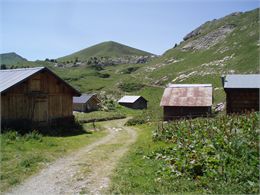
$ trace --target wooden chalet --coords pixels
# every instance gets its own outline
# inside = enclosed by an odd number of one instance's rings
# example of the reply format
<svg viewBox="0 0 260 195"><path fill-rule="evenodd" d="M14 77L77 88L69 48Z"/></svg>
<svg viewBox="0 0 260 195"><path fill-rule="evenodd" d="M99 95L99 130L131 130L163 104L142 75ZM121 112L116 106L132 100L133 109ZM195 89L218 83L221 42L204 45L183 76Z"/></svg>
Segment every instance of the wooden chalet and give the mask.
<svg viewBox="0 0 260 195"><path fill-rule="evenodd" d="M73 97L73 110L75 111L84 112L88 112L98 110L100 108L100 104L101 102L99 98L98 99L97 94L82 94L81 96L77 97Z"/></svg>
<svg viewBox="0 0 260 195"><path fill-rule="evenodd" d="M10 124L16 122L30 122L37 126L62 122L67 122L73 120L72 103L73 96L79 96L81 92L79 92L46 67L37 67L35 68L26 68L16 69L0 70L0 81L1 103L1 116L2 124Z"/></svg>
<svg viewBox="0 0 260 195"><path fill-rule="evenodd" d="M228 75L224 77L223 75L222 79L222 83L226 94L226 111L228 114L233 113L242 113L248 111L259 111L259 97L260 79L260 75L258 74L249 74L247 75Z"/></svg>
<svg viewBox="0 0 260 195"><path fill-rule="evenodd" d="M164 91L161 101L160 105L163 109L164 120L171 120L177 118L204 116L211 114L212 98L212 84L170 84Z"/></svg>
<svg viewBox="0 0 260 195"><path fill-rule="evenodd" d="M144 98L141 96L125 96L123 97L119 100L118 101L119 104L126 107L134 109L146 109L147 107L147 103L148 101Z"/></svg>

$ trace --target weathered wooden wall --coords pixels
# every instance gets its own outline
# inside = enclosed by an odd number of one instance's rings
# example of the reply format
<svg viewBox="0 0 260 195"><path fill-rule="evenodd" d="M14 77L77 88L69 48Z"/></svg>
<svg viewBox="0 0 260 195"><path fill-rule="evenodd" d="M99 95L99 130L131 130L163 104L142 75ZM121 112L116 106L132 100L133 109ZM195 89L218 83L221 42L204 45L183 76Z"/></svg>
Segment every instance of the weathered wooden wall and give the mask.
<svg viewBox="0 0 260 195"><path fill-rule="evenodd" d="M73 110L75 111L82 112L86 112L86 104L84 103L73 103Z"/></svg>
<svg viewBox="0 0 260 195"><path fill-rule="evenodd" d="M225 89L226 93L226 107L227 113L241 113L246 111L250 111L254 110L255 111L259 111L259 89Z"/></svg>
<svg viewBox="0 0 260 195"><path fill-rule="evenodd" d="M27 80L14 86L5 92L1 94L1 116L2 120L27 119L38 122L50 122L55 119L59 118L68 117L72 117L72 99L73 93L71 89L66 85L50 73L46 71L40 72L27 79Z"/></svg>
<svg viewBox="0 0 260 195"><path fill-rule="evenodd" d="M99 109L100 105L99 106L100 100L95 96L91 97L86 103L73 103L73 110L76 111L83 112L87 112L94 111Z"/></svg>
<svg viewBox="0 0 260 195"><path fill-rule="evenodd" d="M94 97L90 98L91 99L87 102L86 107L86 111L94 111L99 109L99 105L100 101L96 98L98 97L92 96Z"/></svg>
<svg viewBox="0 0 260 195"><path fill-rule="evenodd" d="M182 107L168 106L164 106L163 108L164 116L164 120L171 120L177 118L194 117L202 116L206 116L210 114L211 114L211 107Z"/></svg>

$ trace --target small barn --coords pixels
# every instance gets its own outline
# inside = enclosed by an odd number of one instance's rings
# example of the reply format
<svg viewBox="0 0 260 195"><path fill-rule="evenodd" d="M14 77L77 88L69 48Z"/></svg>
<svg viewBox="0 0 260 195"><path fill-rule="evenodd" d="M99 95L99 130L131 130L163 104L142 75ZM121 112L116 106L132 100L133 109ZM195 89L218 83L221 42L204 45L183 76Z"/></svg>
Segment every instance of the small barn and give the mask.
<svg viewBox="0 0 260 195"><path fill-rule="evenodd" d="M118 103L123 106L134 109L146 109L147 107L147 103L148 101L144 98L141 96L123 96L119 101L118 99Z"/></svg>
<svg viewBox="0 0 260 195"><path fill-rule="evenodd" d="M100 106L101 101L100 100L97 96L97 94L82 94L81 96L77 97L73 97L73 110L75 111L84 112L88 112L98 110Z"/></svg>
<svg viewBox="0 0 260 195"><path fill-rule="evenodd" d="M34 68L26 68L16 69L0 70L0 81L1 103L1 118L2 124L10 124L16 122L16 123L29 122L37 126L61 122L61 123L70 121L73 119L72 106L72 100L73 96L79 96L81 92L79 92L46 67L38 67Z"/></svg>
<svg viewBox="0 0 260 195"><path fill-rule="evenodd" d="M259 97L260 79L260 75L258 74L253 74L243 75L239 74L241 75L228 75L224 77L223 75L222 79L222 83L226 94L226 111L228 114L231 113L241 113L247 111L259 111Z"/></svg>
<svg viewBox="0 0 260 195"><path fill-rule="evenodd" d="M161 101L160 105L163 109L164 120L171 120L177 118L190 117L205 116L211 113L212 99L212 84L170 84L164 91Z"/></svg>

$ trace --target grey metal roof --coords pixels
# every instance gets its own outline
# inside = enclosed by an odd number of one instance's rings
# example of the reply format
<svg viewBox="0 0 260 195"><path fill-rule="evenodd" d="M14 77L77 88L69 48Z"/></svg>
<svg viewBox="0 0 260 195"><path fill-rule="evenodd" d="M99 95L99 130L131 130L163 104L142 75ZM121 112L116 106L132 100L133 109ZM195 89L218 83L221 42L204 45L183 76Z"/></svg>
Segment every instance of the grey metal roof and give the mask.
<svg viewBox="0 0 260 195"><path fill-rule="evenodd" d="M0 70L0 92L2 92L16 84L24 80L30 76L42 70L45 67L38 67L36 68L26 68L14 69Z"/></svg>
<svg viewBox="0 0 260 195"><path fill-rule="evenodd" d="M41 71L45 70L47 71L71 89L75 93L73 94L79 96L81 93L74 88L69 84L54 73L52 71L45 67L36 67L34 68L24 68L14 69L0 70L0 93L1 93L14 86L20 83L28 78L33 75Z"/></svg>
<svg viewBox="0 0 260 195"><path fill-rule="evenodd" d="M133 103L137 100L143 96L123 96L119 101L118 99L118 103Z"/></svg>
<svg viewBox="0 0 260 195"><path fill-rule="evenodd" d="M161 101L160 106L167 106L190 107L205 106L207 107L212 105L212 86L211 84L201 85L195 85L186 84L182 85L171 85L171 87L166 88L164 91Z"/></svg>
<svg viewBox="0 0 260 195"><path fill-rule="evenodd" d="M243 74L245 75L239 74L235 74L237 75L227 75L224 80L224 88L260 88L260 74Z"/></svg>
<svg viewBox="0 0 260 195"><path fill-rule="evenodd" d="M89 101L94 95L97 95L95 94L82 94L81 96L77 97L73 97L73 103L85 103Z"/></svg>

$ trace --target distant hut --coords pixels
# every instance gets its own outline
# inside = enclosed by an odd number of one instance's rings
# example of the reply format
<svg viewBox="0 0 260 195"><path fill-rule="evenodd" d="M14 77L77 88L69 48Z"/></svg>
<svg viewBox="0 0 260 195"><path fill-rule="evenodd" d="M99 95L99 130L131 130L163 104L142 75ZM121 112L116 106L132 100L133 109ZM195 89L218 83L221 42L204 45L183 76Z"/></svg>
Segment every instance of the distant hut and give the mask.
<svg viewBox="0 0 260 195"><path fill-rule="evenodd" d="M241 113L247 111L259 111L259 97L260 79L260 75L258 74L250 74L246 75L227 75L226 77L222 76L222 82L226 95L226 110L228 114L231 113Z"/></svg>
<svg viewBox="0 0 260 195"><path fill-rule="evenodd" d="M0 70L0 81L1 103L1 115L2 125L14 124L18 125L23 122L29 122L36 125L56 124L70 121L73 119L72 106L72 97L81 95L78 91L71 86L46 67L39 67L35 68L26 68L16 69Z"/></svg>
<svg viewBox="0 0 260 195"><path fill-rule="evenodd" d="M160 104L163 108L164 116L164 120L171 120L176 118L189 117L203 116L207 115L211 113L212 99L212 84L170 84L164 91Z"/></svg>
<svg viewBox="0 0 260 195"><path fill-rule="evenodd" d="M141 96L125 96L123 97L119 100L118 101L119 104L129 108L136 109L146 109L147 107L147 103L148 101L144 98Z"/></svg>
<svg viewBox="0 0 260 195"><path fill-rule="evenodd" d="M74 111L87 112L98 110L100 106L100 100L97 96L97 94L82 94L81 96L77 97L73 97L73 109Z"/></svg>

